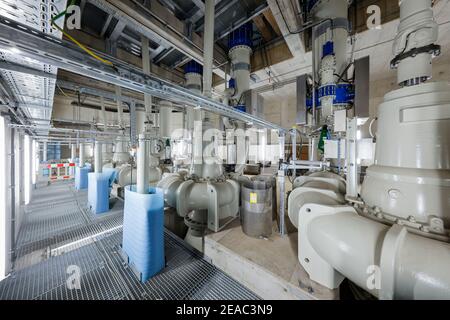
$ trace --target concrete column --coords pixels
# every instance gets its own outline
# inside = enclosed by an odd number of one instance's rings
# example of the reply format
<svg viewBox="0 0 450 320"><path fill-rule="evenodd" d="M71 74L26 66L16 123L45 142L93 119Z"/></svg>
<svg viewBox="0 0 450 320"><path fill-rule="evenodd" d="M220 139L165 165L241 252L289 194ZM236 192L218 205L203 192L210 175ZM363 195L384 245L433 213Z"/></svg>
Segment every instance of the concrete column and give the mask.
<svg viewBox="0 0 450 320"><path fill-rule="evenodd" d="M102 173L103 162L102 155L102 143L98 141L96 141L94 147L94 149L95 173Z"/></svg>
<svg viewBox="0 0 450 320"><path fill-rule="evenodd" d="M145 134L141 134L139 137L139 143L137 151L137 187L136 192L140 194L147 194L149 187L149 156L148 143Z"/></svg>

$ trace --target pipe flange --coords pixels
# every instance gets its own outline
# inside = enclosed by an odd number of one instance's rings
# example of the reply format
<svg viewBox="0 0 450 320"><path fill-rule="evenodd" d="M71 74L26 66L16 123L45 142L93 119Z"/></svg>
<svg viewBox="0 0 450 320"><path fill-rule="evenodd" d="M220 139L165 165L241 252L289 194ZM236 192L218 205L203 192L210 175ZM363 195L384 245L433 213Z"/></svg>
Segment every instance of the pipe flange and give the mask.
<svg viewBox="0 0 450 320"><path fill-rule="evenodd" d="M185 216L184 221L186 226L193 231L199 233L199 234L203 234L207 227L207 222L203 221L198 221L192 218L191 215L192 214L189 214Z"/></svg>
<svg viewBox="0 0 450 320"><path fill-rule="evenodd" d="M252 48L250 46L244 45L238 45L236 46L235 46L229 50L229 54L230 56L232 52L238 49L248 49L250 52L251 55L253 52Z"/></svg>

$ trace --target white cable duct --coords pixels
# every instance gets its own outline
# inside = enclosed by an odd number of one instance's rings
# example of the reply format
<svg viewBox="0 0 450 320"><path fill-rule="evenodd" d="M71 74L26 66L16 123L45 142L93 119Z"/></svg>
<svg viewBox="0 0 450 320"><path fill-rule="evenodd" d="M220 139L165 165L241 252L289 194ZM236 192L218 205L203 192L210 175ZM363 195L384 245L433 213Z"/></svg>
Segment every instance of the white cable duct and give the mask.
<svg viewBox="0 0 450 320"><path fill-rule="evenodd" d="M350 206L345 206L345 190L329 177L313 175L298 180L289 198L289 216L299 230L299 261L313 280L329 288L338 288L345 277L381 299L450 299L450 275L447 270L450 263L450 202L450 148L450 88L448 83L428 83L400 89L387 94L383 103L379 108L376 159L376 165L369 168L361 192L363 202L359 201ZM425 3L431 9L431 1L404 0L401 6L401 17L417 22L417 26L433 24L422 19ZM417 70L423 70L420 65L430 63L417 56ZM417 12L417 19L411 16L411 12ZM402 20L399 29L400 34L404 26Z"/></svg>

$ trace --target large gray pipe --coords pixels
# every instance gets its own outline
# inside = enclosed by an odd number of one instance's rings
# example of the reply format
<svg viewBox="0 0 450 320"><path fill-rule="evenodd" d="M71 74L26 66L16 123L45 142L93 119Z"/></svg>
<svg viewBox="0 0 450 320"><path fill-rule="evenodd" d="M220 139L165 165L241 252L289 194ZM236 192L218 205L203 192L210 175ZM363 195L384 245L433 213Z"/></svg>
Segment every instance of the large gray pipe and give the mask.
<svg viewBox="0 0 450 320"><path fill-rule="evenodd" d="M392 227L376 222L353 213L349 212L317 217L308 224L307 239L318 255L338 272L353 282L381 299L450 299L450 274L445 266L450 266L450 244L427 238L408 232L406 228L398 225Z"/></svg>

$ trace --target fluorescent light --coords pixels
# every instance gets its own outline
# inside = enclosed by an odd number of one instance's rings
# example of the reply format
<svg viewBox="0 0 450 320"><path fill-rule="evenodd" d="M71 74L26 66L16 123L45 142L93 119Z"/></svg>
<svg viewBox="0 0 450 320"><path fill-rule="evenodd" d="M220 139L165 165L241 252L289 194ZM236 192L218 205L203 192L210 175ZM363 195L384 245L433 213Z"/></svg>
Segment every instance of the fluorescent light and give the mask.
<svg viewBox="0 0 450 320"><path fill-rule="evenodd" d="M11 47L13 48L5 49L5 51L11 54L18 55L16 54L20 54L22 53L21 50L15 47Z"/></svg>
<svg viewBox="0 0 450 320"><path fill-rule="evenodd" d="M24 142L25 140L24 153L24 179L25 187L24 185L25 197L25 205L29 205L31 198L31 171L32 165L31 160L32 162L31 153L31 140L29 136L25 134Z"/></svg>
<svg viewBox="0 0 450 320"><path fill-rule="evenodd" d="M0 179L0 281L4 279L6 275L6 179L4 178L6 174L6 168L5 159L6 155L5 144L5 138L6 134L5 129L5 122L4 118L0 116L0 176L4 177Z"/></svg>

